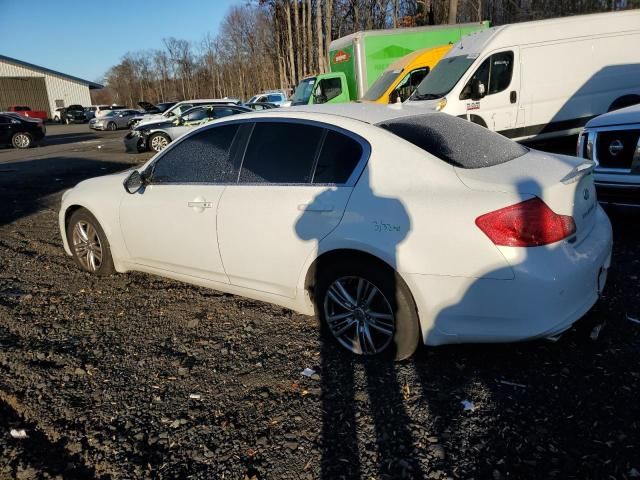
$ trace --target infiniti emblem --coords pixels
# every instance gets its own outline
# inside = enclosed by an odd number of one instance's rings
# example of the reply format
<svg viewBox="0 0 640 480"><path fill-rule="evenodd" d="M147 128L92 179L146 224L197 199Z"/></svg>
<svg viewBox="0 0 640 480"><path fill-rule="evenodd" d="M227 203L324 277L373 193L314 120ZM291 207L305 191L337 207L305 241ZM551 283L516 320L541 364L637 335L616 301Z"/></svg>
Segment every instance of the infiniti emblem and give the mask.
<svg viewBox="0 0 640 480"><path fill-rule="evenodd" d="M609 148L609 152L612 156L616 156L623 150L624 146L621 140L617 139L615 139L610 143Z"/></svg>
<svg viewBox="0 0 640 480"><path fill-rule="evenodd" d="M588 189L585 189L583 193L583 196L584 200L588 200L590 197L590 193Z"/></svg>

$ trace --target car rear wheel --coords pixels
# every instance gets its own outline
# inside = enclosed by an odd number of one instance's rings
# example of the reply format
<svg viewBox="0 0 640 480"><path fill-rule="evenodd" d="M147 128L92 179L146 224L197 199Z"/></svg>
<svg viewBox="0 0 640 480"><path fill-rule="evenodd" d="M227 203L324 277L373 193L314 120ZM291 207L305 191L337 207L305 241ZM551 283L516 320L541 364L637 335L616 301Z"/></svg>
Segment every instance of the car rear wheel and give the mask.
<svg viewBox="0 0 640 480"><path fill-rule="evenodd" d="M71 122L72 121L68 118L65 118L65 124L69 125Z"/></svg>
<svg viewBox="0 0 640 480"><path fill-rule="evenodd" d="M81 208L72 214L67 227L67 237L68 243L73 255L74 260L78 266L89 273L101 276L109 275L115 272L109 244L105 233L96 219L88 210Z"/></svg>
<svg viewBox="0 0 640 480"><path fill-rule="evenodd" d="M30 134L23 132L16 132L12 137L12 143L13 147L21 149L25 149L30 147L32 143L32 138Z"/></svg>
<svg viewBox="0 0 640 480"><path fill-rule="evenodd" d="M316 288L316 307L322 321L339 344L355 354L370 356L376 355L401 360L410 357L416 349L420 338L420 331L417 312L411 295L405 283L392 268L375 263L351 262L342 262L325 268L319 267Z"/></svg>
<svg viewBox="0 0 640 480"><path fill-rule="evenodd" d="M109 122L107 126L107 129L111 131L113 131L117 130L117 125L113 122Z"/></svg>
<svg viewBox="0 0 640 480"><path fill-rule="evenodd" d="M159 152L168 146L171 140L166 134L160 132L150 135L148 141L148 148L155 152Z"/></svg>

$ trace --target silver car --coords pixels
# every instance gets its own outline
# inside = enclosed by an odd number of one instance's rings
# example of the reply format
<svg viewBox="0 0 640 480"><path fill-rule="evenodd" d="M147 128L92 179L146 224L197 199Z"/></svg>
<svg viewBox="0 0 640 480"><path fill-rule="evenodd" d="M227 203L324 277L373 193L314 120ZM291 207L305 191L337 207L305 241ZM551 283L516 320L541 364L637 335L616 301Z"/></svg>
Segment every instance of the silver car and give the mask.
<svg viewBox="0 0 640 480"><path fill-rule="evenodd" d="M210 121L233 115L251 112L252 110L244 106L227 104L218 104L195 107L185 111L184 115L175 117L171 120L146 124L135 127L124 139L125 148L127 152L137 152L147 150L158 152L167 147L169 143L193 128L204 124Z"/></svg>
<svg viewBox="0 0 640 480"><path fill-rule="evenodd" d="M115 130L128 128L129 122L132 118L141 114L140 110L127 109L122 110L111 110L99 118L92 118L89 123L89 128L96 130L108 130L115 131Z"/></svg>

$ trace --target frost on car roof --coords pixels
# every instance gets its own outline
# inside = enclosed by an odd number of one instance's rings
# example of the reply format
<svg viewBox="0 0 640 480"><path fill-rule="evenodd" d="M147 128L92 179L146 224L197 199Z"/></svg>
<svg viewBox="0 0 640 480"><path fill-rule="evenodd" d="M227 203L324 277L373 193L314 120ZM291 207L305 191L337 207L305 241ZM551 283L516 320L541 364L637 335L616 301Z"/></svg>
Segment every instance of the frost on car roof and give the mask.
<svg viewBox="0 0 640 480"><path fill-rule="evenodd" d="M406 116L381 122L377 125L456 167L471 169L489 167L510 161L527 153L529 149L485 128L465 120L447 114L427 114L421 115Z"/></svg>

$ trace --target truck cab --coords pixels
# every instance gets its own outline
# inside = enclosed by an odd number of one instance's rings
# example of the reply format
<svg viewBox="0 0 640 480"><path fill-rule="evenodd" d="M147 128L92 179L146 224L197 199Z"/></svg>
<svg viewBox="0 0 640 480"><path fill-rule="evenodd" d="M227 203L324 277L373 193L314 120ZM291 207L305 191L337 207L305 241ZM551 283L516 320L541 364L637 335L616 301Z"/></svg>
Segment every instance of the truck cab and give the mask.
<svg viewBox="0 0 640 480"><path fill-rule="evenodd" d="M291 106L330 103L345 103L350 101L350 94L345 73L339 72L334 72L304 78L298 85L295 90L292 100Z"/></svg>
<svg viewBox="0 0 640 480"><path fill-rule="evenodd" d="M452 44L414 51L391 64L365 93L361 100L364 102L379 103L383 104L401 102L407 100L412 93L438 62L453 46Z"/></svg>

